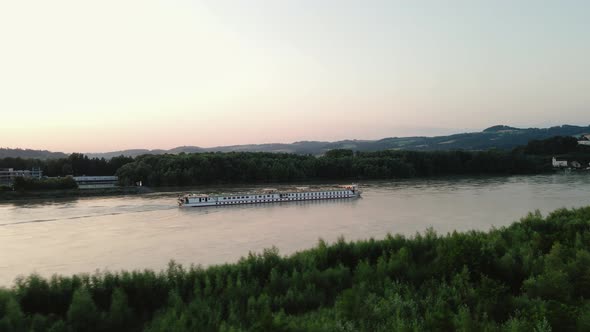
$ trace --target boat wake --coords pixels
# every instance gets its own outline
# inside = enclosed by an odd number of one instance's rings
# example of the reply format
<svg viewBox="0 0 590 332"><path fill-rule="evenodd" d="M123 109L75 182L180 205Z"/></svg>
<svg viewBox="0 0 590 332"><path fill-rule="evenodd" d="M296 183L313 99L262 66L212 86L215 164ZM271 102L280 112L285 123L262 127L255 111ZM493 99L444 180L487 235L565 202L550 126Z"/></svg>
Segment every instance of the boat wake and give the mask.
<svg viewBox="0 0 590 332"><path fill-rule="evenodd" d="M41 223L45 222L62 221L83 219L100 217L121 215L125 214L140 213L151 212L159 210L166 210L177 209L176 207L162 206L157 209L150 209L130 211L115 212L96 214L83 215L79 216L62 217L58 218L38 219L19 221L0 223L0 227L7 226L24 224Z"/></svg>

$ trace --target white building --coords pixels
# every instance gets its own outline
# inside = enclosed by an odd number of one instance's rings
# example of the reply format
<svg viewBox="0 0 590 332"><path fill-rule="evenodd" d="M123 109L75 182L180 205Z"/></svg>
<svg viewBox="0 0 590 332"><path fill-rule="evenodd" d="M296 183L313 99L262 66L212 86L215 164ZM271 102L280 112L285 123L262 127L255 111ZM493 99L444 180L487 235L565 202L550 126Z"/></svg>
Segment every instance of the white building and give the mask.
<svg viewBox="0 0 590 332"><path fill-rule="evenodd" d="M78 176L73 178L77 184L80 189L87 189L108 188L112 188L117 186L118 180L118 176Z"/></svg>
<svg viewBox="0 0 590 332"><path fill-rule="evenodd" d="M579 145L589 145L590 147L590 134L584 134L579 137L578 142Z"/></svg>
<svg viewBox="0 0 590 332"><path fill-rule="evenodd" d="M566 167L568 166L568 162L565 160L557 160L554 156L552 159L552 166L555 167Z"/></svg>
<svg viewBox="0 0 590 332"><path fill-rule="evenodd" d="M40 179L42 178L42 172L40 168L35 167L30 170L15 170L12 168L0 168L0 184L4 185L8 185L12 184L14 177L20 177Z"/></svg>

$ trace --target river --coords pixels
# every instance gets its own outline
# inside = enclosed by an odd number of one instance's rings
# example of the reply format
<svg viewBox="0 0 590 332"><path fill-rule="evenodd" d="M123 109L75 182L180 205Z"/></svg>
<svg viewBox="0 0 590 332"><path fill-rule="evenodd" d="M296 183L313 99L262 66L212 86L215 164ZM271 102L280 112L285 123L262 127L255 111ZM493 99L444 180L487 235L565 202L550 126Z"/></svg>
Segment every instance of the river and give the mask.
<svg viewBox="0 0 590 332"><path fill-rule="evenodd" d="M175 200L180 191L161 192L138 196L105 197L0 203L0 286L11 286L18 275L27 275L34 272L47 276L57 273L67 275L80 272L91 273L97 270L163 269L171 259L186 265L194 264L209 265L236 261L250 251L257 252L275 245L283 255L314 246L320 237L331 242L342 236L349 240L384 237L387 233L411 235L431 227L441 234L454 230L483 230L508 225L536 209L546 213L558 208L590 205L590 177L586 174L554 174L534 176L447 178L380 181L360 183L364 195L360 199L313 202L276 203L272 204L178 209ZM194 188L191 191L204 192L209 190L246 191L256 187Z"/></svg>

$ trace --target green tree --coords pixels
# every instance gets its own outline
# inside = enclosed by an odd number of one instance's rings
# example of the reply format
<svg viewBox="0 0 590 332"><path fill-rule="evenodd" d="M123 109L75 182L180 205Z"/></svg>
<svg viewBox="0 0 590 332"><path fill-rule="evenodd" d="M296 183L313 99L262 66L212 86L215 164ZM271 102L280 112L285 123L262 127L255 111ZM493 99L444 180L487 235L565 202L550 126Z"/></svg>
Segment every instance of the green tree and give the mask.
<svg viewBox="0 0 590 332"><path fill-rule="evenodd" d="M95 331L99 331L100 329L99 325L101 320L101 316L90 294L86 288L79 288L74 292L71 304L67 313L67 321L69 326L75 331L88 332Z"/></svg>

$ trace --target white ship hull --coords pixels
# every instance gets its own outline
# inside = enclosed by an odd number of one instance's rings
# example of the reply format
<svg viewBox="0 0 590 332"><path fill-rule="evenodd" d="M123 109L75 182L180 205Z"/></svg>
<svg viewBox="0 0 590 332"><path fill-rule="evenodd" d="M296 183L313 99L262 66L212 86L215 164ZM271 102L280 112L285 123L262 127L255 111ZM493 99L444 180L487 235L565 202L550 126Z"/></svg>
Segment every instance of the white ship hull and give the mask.
<svg viewBox="0 0 590 332"><path fill-rule="evenodd" d="M355 198L360 197L361 192L355 184L348 186L343 186L335 188L311 190L307 188L299 188L295 190L278 191L274 189L268 189L260 192L250 193L211 195L186 195L178 199L178 203L180 207L197 207L238 205L247 204L257 204L298 201L311 201Z"/></svg>

